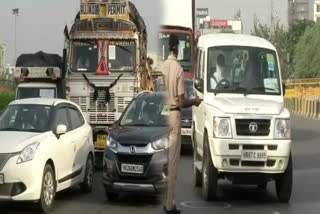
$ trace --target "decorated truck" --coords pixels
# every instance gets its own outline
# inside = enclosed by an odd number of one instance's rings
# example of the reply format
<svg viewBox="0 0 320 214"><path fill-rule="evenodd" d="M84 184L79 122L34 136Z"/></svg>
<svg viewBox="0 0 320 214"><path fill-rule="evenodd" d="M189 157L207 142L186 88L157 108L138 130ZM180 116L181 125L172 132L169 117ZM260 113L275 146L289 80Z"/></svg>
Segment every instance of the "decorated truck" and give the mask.
<svg viewBox="0 0 320 214"><path fill-rule="evenodd" d="M147 53L147 38L146 27L144 22L136 8L131 2L125 0L93 1L87 1L83 0L81 3L80 11L77 15L71 29L65 28L65 40L66 58L67 88L66 93L68 99L78 104L84 113L93 129L96 156L96 160L101 164L101 158L106 146L109 127L118 120L121 114L129 103L139 91L143 88L142 77L145 73L145 64Z"/></svg>
<svg viewBox="0 0 320 214"><path fill-rule="evenodd" d="M16 99L21 99L37 97L52 98L65 98L65 76L62 67L62 59L59 55L55 54L51 54L45 53L40 51L34 54L23 54L18 57L14 73L14 77L17 82Z"/></svg>

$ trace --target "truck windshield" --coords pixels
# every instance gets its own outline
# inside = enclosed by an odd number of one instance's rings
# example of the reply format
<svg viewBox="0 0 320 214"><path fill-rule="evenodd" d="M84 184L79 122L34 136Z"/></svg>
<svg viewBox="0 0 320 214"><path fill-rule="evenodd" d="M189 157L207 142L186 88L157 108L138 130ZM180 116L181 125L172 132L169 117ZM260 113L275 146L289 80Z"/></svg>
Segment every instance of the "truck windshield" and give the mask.
<svg viewBox="0 0 320 214"><path fill-rule="evenodd" d="M56 98L56 89L52 88L18 88L17 95L17 99L35 98L37 97L48 98Z"/></svg>
<svg viewBox="0 0 320 214"><path fill-rule="evenodd" d="M193 46L191 38L189 34L183 34L179 33L175 35L177 35L179 40L179 47L178 60L181 66L183 67L184 71L192 71L192 61L193 55L192 48ZM171 33L163 33L163 32L159 34L161 49L163 60L167 59L169 55L169 47L168 49L169 39Z"/></svg>
<svg viewBox="0 0 320 214"><path fill-rule="evenodd" d="M158 127L167 126L168 113L166 109L164 104L165 100L163 96L150 96L146 97L142 96L142 97L136 99L132 102L123 116L120 123L121 126L143 126Z"/></svg>
<svg viewBox="0 0 320 214"><path fill-rule="evenodd" d="M208 79L207 77L208 92L221 93L233 93L256 94L281 95L280 78L277 60L277 56L275 51L271 50L253 47L235 47L229 46L227 47L213 47L208 49L208 64L207 71Z"/></svg>
<svg viewBox="0 0 320 214"><path fill-rule="evenodd" d="M0 131L12 131L35 132L40 132L40 133L44 132L49 131L49 120L51 112L51 107L47 106L39 105L10 105L6 110L0 118Z"/></svg>
<svg viewBox="0 0 320 214"><path fill-rule="evenodd" d="M111 41L108 48L104 54L107 59L106 62L108 67L110 71L134 71L136 66L136 48L135 41ZM79 43L75 43L73 48L72 61L72 70L76 72L96 72L102 56L101 50L99 46L97 41L91 41L93 42Z"/></svg>

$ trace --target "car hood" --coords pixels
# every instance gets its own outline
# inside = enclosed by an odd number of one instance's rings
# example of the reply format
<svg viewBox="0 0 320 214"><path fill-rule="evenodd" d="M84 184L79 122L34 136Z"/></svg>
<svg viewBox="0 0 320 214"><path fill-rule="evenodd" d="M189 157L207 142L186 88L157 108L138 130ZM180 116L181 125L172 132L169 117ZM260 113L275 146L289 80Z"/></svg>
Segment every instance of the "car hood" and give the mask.
<svg viewBox="0 0 320 214"><path fill-rule="evenodd" d="M117 126L111 131L110 136L121 144L124 145L146 145L149 143L168 136L168 128L166 127L151 127L123 126Z"/></svg>
<svg viewBox="0 0 320 214"><path fill-rule="evenodd" d="M21 132L4 131L0 131L0 152L3 153L14 153L22 151L23 149L31 143L35 142L39 142L39 137L43 134L41 133Z"/></svg>
<svg viewBox="0 0 320 214"><path fill-rule="evenodd" d="M263 98L243 96L241 97L216 97L210 100L212 101L209 104L219 109L225 113L230 114L253 114L274 115L279 115L281 112L283 108L283 102L279 101L279 99L275 100L267 100Z"/></svg>

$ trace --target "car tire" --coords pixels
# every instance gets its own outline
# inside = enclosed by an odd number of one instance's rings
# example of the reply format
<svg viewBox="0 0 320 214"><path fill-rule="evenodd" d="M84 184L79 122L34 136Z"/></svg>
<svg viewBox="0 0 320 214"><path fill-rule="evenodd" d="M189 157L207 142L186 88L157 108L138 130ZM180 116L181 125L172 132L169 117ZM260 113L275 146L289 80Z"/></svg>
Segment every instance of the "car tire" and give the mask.
<svg viewBox="0 0 320 214"><path fill-rule="evenodd" d="M193 132L193 182L195 187L200 187L202 184L202 176L200 170L197 168L195 163L200 160L199 159L197 149L197 144L194 137L195 136Z"/></svg>
<svg viewBox="0 0 320 214"><path fill-rule="evenodd" d="M42 213L46 213L50 212L53 208L54 196L55 198L56 192L56 184L55 177L53 169L50 164L47 164L44 169L42 182L40 199L38 203L38 207L40 212Z"/></svg>
<svg viewBox="0 0 320 214"><path fill-rule="evenodd" d="M212 160L207 136L205 136L204 141L204 152L203 157L202 178L202 195L204 199L208 201L216 199L218 182L218 172L214 165Z"/></svg>
<svg viewBox="0 0 320 214"><path fill-rule="evenodd" d="M262 184L260 184L256 187L260 190L265 190L263 191L267 190L267 184L269 183L266 182Z"/></svg>
<svg viewBox="0 0 320 214"><path fill-rule="evenodd" d="M109 191L107 187L105 187L105 191L106 197L109 201L113 202L117 200L118 200L119 196L119 194L114 192Z"/></svg>
<svg viewBox="0 0 320 214"><path fill-rule="evenodd" d="M93 179L94 167L92 155L89 155L87 159L85 171L84 179L82 183L80 185L81 191L85 193L90 193L92 191L93 183Z"/></svg>
<svg viewBox="0 0 320 214"><path fill-rule="evenodd" d="M291 197L293 180L292 177L293 176L292 172L293 168L292 163L292 156L290 155L288 164L287 168L283 174L276 180L276 190L278 198L281 203L288 203Z"/></svg>

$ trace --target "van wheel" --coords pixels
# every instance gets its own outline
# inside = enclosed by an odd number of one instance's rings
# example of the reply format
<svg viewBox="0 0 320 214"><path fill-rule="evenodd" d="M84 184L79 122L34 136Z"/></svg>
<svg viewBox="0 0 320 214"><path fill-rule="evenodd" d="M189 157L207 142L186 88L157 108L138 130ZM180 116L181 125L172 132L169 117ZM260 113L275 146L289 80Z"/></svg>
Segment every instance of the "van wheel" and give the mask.
<svg viewBox="0 0 320 214"><path fill-rule="evenodd" d="M213 164L212 160L207 136L205 136L204 143L204 152L203 159L202 178L202 184L203 186L202 191L202 195L204 199L208 201L212 200L216 198L218 182L218 174L217 170Z"/></svg>
<svg viewBox="0 0 320 214"><path fill-rule="evenodd" d="M109 191L107 187L105 187L105 193L108 200L112 202L118 200L119 196L119 194L114 192Z"/></svg>
<svg viewBox="0 0 320 214"><path fill-rule="evenodd" d="M41 192L40 199L38 203L40 213L47 213L51 211L53 207L54 198L56 193L56 185L54 173L52 168L51 165L47 164L44 169Z"/></svg>
<svg viewBox="0 0 320 214"><path fill-rule="evenodd" d="M93 160L91 155L89 155L87 160L86 165L84 179L83 183L80 184L81 191L85 193L90 193L92 191L93 183L94 169Z"/></svg>
<svg viewBox="0 0 320 214"><path fill-rule="evenodd" d="M286 170L276 181L276 190L279 201L283 203L288 203L291 197L292 187L292 181L293 183L292 176L292 157L290 154L288 165Z"/></svg>

